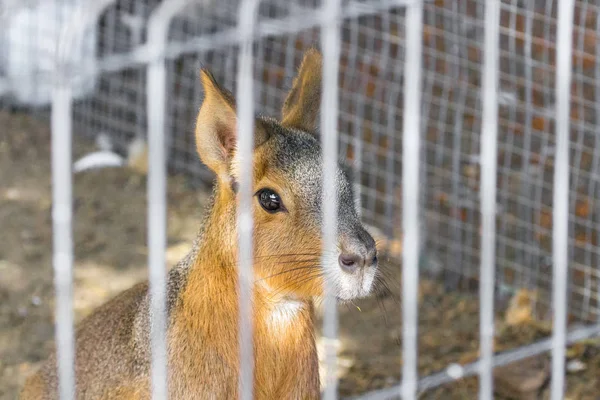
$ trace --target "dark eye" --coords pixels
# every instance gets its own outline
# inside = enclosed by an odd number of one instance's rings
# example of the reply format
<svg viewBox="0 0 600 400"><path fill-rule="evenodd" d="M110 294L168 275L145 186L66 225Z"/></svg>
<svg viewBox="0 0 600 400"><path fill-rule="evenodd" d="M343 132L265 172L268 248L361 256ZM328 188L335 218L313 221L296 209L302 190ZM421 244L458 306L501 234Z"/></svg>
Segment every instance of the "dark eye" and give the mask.
<svg viewBox="0 0 600 400"><path fill-rule="evenodd" d="M274 213L285 210L280 197L277 193L270 189L262 189L257 193L258 199L260 204L264 210L270 213Z"/></svg>

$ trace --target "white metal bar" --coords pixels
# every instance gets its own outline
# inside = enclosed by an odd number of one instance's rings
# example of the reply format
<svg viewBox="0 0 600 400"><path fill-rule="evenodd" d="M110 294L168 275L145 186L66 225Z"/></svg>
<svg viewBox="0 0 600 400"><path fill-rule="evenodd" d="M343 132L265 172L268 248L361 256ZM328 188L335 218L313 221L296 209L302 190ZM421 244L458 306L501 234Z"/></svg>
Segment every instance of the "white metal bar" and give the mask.
<svg viewBox="0 0 600 400"><path fill-rule="evenodd" d="M74 345L72 279L73 273L72 206L72 156L71 145L72 127L71 123L72 113L72 94L67 82L59 78L61 82L53 89L51 123L52 131L52 159L53 205L52 215L53 225L53 251L54 283L56 295L56 315L55 324L60 400L66 400L75 399Z"/></svg>
<svg viewBox="0 0 600 400"><path fill-rule="evenodd" d="M480 305L480 375L479 398L483 400L491 400L493 396L493 362L494 350L493 346L494 328L494 295L495 263L497 167L498 84L499 24L500 4L499 0L487 0L485 10L484 59L482 77L482 126L480 150L481 170L481 185L480 189L481 209Z"/></svg>
<svg viewBox="0 0 600 400"><path fill-rule="evenodd" d="M56 48L57 60L54 79L56 80L52 95L51 118L52 139L53 221L53 255L54 283L56 294L56 315L55 326L60 400L75 399L75 356L72 282L73 276L72 200L72 92L69 80L69 55L81 48L85 29L95 24L100 14L113 0L101 0L89 7L79 7L72 19L61 31ZM84 71L74 71L80 73Z"/></svg>
<svg viewBox="0 0 600 400"><path fill-rule="evenodd" d="M167 375L168 371L166 336L167 321L166 310L166 230L167 226L166 215L167 200L166 195L167 178L166 173L166 155L165 124L166 102L166 68L164 56L170 23L172 19L189 2L185 0L168 0L160 4L149 18L147 43L151 55L147 71L148 164L148 255L151 331L151 366L152 398L156 400L168 399Z"/></svg>
<svg viewBox="0 0 600 400"><path fill-rule="evenodd" d="M167 399L166 379L167 375L166 328L166 268L166 157L164 131L165 115L165 95L166 75L164 59L150 63L147 71L148 117L148 257L151 325L152 375L152 399Z"/></svg>
<svg viewBox="0 0 600 400"><path fill-rule="evenodd" d="M420 135L421 129L421 70L422 48L423 10L422 4L413 4L406 9L406 46L404 88L404 115L402 183L403 209L402 217L403 231L403 263L402 282L403 294L402 309L403 327L402 354L403 360L401 394L404 400L415 399L418 379L417 363L418 343L417 333L418 327L418 297L420 241L419 210L420 164L421 140Z"/></svg>
<svg viewBox="0 0 600 400"><path fill-rule="evenodd" d="M322 82L322 97L320 117L323 159L323 181L322 196L323 218L323 265L328 255L337 252L337 222L338 208L336 178L338 158L338 131L339 95L338 82L340 47L340 22L341 0L329 0L324 2L321 17L321 45L323 53ZM337 304L334 288L329 280L325 280L325 294L323 332L326 366L324 400L331 400L337 399L337 348L336 344L337 334Z"/></svg>
<svg viewBox="0 0 600 400"><path fill-rule="evenodd" d="M238 255L239 347L240 360L239 393L241 400L251 400L253 396L253 371L254 367L252 317L252 305L254 274L253 269L253 227L252 204L252 160L254 144L253 57L253 39L259 0L246 0L240 5L238 23L238 36L241 40L237 80L237 124L240 171L245 171L240 175L239 188L238 229L239 251Z"/></svg>
<svg viewBox="0 0 600 400"><path fill-rule="evenodd" d="M564 386L567 316L568 264L568 238L569 200L569 150L570 92L572 68L572 39L574 4L573 0L561 0L558 5L556 68L556 153L553 192L553 307L554 311L553 332L551 396L551 400L561 400L564 396Z"/></svg>

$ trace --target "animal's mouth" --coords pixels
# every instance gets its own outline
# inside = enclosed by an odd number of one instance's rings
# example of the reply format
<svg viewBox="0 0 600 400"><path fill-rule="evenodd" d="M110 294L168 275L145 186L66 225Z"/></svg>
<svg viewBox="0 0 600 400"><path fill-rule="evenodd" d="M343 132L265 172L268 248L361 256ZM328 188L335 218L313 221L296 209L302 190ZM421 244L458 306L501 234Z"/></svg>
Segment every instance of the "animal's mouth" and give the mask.
<svg viewBox="0 0 600 400"><path fill-rule="evenodd" d="M338 303L344 304L356 300L368 297L372 295L374 291L375 272L375 268L369 268L356 275L352 276L342 271L337 272L336 276L330 276L329 278L332 282L335 289L335 297Z"/></svg>
<svg viewBox="0 0 600 400"><path fill-rule="evenodd" d="M323 257L321 265L325 285L323 295L325 296L328 289L333 291L333 295L338 303L343 303L367 297L373 293L378 267L376 263L371 265L358 267L352 271L342 268L339 258L339 254L333 254L328 257Z"/></svg>
<svg viewBox="0 0 600 400"><path fill-rule="evenodd" d="M370 297L373 294L371 290L363 292L357 294L353 296L347 296L349 297L339 295L339 294L335 296L337 302L341 304L345 304L350 303L355 300L358 300Z"/></svg>
<svg viewBox="0 0 600 400"><path fill-rule="evenodd" d="M368 297L368 296L352 298L353 299L347 299L339 297L336 296L336 303L340 305L354 304L354 301L357 300L364 299L362 298Z"/></svg>

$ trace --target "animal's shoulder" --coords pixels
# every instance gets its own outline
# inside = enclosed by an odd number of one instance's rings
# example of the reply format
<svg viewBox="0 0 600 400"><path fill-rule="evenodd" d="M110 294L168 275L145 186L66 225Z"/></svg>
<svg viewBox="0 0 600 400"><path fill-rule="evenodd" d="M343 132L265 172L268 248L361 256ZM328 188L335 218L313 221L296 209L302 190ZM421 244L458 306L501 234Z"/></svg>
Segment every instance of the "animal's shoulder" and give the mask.
<svg viewBox="0 0 600 400"><path fill-rule="evenodd" d="M150 307L151 303L150 298L151 294L148 289L144 297L139 304L134 323L132 336L135 358L137 361L137 373L144 373L149 368L150 352L150 335L151 323L150 318L151 312ZM185 286L190 269L197 253L195 245L191 252L170 270L167 275L166 292L166 310L167 326L174 309Z"/></svg>

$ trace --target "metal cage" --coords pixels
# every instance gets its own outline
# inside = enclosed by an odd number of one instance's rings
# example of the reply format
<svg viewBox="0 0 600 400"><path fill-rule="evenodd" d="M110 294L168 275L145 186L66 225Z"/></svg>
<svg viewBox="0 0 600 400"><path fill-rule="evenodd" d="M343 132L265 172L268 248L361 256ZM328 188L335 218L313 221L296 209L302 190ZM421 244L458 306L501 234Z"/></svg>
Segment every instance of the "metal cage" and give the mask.
<svg viewBox="0 0 600 400"><path fill-rule="evenodd" d="M321 124L324 141L325 196L330 195L337 156L351 160L358 170L357 181L363 221L384 233L390 254L402 263L403 313L403 381L360 398L416 398L417 392L469 375L480 374L480 399L492 399L494 367L552 349L552 399L564 396L565 344L599 334L598 246L600 177L597 122L600 105L598 49L599 7L594 0L467 0L463 1L439 0L228 0L62 0L23 2L0 1L0 95L3 106L23 106L50 115L52 133L54 263L57 304L56 325L62 400L74 397L72 286L73 252L72 227L72 131L93 137L102 132L112 138L118 151L125 152L131 142L139 139L148 145L148 219L149 275L152 295L153 393L156 399L166 398L165 298L166 184L168 173L182 173L206 183L213 178L196 157L192 129L202 94L197 83L199 66L208 64L223 83L237 92L242 165L249 171L252 134L249 122L257 111L276 115L304 48L319 44L324 56L324 79ZM418 282L423 275L442 281L448 290L480 290L480 360L426 377L417 376ZM521 287L538 291L537 314L553 321L553 337L495 356L493 346L495 309ZM249 176L240 181L242 207L239 216L241 260L252 254ZM335 369L336 306L329 297L325 304L324 332L329 372ZM242 328L242 382L252 378L251 331ZM326 249L336 245L329 239L336 228L335 204L328 202L323 229ZM252 289L247 264L240 269L241 299ZM337 382L332 372L323 393L326 399L337 398ZM249 326L250 305L242 302L240 327ZM568 333L568 317L584 324ZM242 384L244 399L252 398L250 386ZM402 253L391 245L401 239Z"/></svg>

